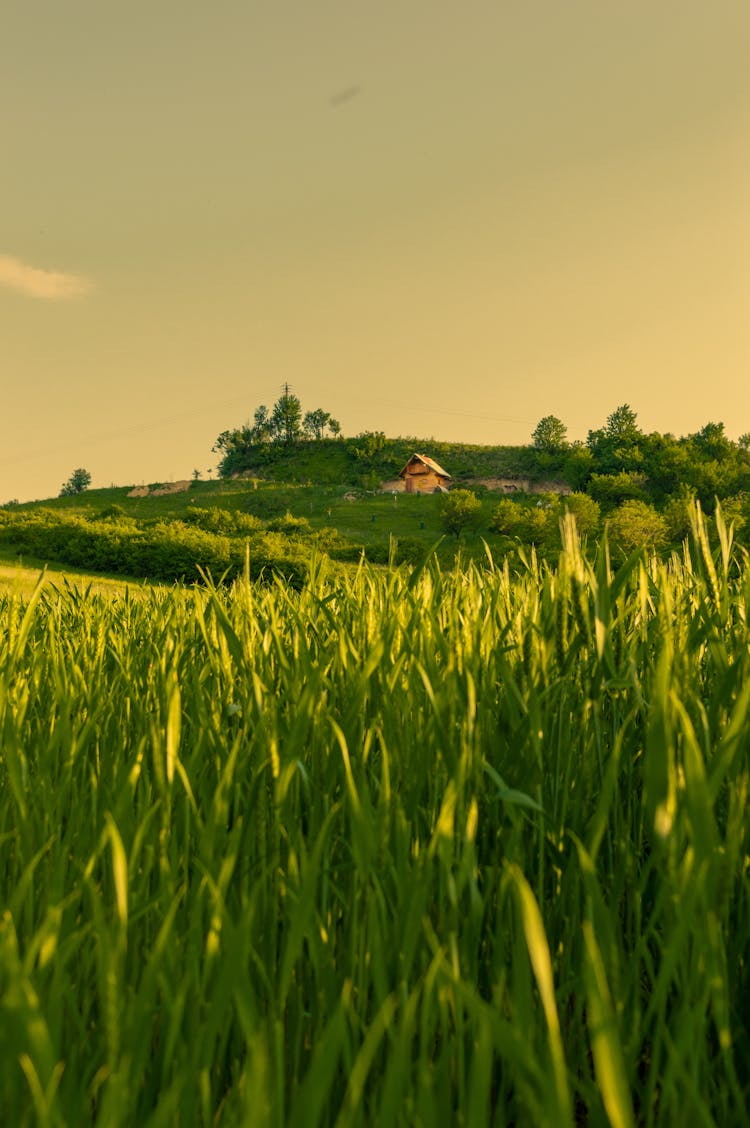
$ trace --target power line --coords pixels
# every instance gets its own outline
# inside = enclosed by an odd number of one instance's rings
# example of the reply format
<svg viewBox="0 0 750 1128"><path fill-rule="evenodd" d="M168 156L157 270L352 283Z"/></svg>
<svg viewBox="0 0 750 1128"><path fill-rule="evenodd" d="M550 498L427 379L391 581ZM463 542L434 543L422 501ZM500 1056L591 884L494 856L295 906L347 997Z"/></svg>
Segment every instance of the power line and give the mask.
<svg viewBox="0 0 750 1128"><path fill-rule="evenodd" d="M148 420L143 420L125 427L103 433L98 431L41 447L18 456L0 458L0 467L33 461L52 453L64 452L72 447L97 445L158 428L200 417L206 415L206 404L191 412L181 412ZM406 403L376 398L370 398L358 401L364 407L378 405L398 410L499 423L529 426L535 426L538 421L526 418L506 417L436 407L425 403ZM244 395L211 402L211 408L221 408L247 401L248 396ZM292 395L292 386L286 381L281 385L285 397Z"/></svg>
<svg viewBox="0 0 750 1128"><path fill-rule="evenodd" d="M369 404L377 404L401 410L418 411L424 413L435 414L472 419L496 423L507 423L535 427L539 419L494 416L483 413L471 413L450 409L440 409L427 404L416 404L398 403L391 401L378 399L360 401L365 407Z"/></svg>
<svg viewBox="0 0 750 1128"><path fill-rule="evenodd" d="M206 410L205 406L190 412L184 412L140 422L109 432L93 432L82 437L78 436L68 441L50 444L19 456L0 459L0 465L8 465L38 459L47 454L67 450L72 444L89 445L112 441L136 433L140 433L206 415ZM222 407L246 401L248 396L242 396L212 403L212 407Z"/></svg>

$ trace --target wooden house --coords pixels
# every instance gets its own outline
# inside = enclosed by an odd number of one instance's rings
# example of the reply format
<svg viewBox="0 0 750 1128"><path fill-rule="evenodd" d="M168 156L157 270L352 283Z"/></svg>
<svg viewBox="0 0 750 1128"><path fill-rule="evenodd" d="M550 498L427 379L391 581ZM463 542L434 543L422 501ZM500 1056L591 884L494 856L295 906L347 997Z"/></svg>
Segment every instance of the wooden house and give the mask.
<svg viewBox="0 0 750 1128"><path fill-rule="evenodd" d="M406 493L428 493L445 492L449 489L450 475L432 459L425 455L414 453L399 474L404 483Z"/></svg>

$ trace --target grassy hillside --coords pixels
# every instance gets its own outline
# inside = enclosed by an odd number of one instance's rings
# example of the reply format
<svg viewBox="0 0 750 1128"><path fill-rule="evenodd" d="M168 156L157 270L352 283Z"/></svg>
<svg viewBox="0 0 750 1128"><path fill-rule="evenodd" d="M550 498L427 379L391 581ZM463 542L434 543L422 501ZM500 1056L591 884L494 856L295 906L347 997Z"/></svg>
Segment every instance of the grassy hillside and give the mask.
<svg viewBox="0 0 750 1128"><path fill-rule="evenodd" d="M540 481L563 481L588 494L576 512L579 528L593 545L607 522L612 546L625 555L640 545L665 551L679 547L689 531L692 501L696 500L711 514L718 498L741 543L747 545L750 528L750 452L725 440L710 447L695 437L684 440L641 435L627 451L603 441L596 451L578 445L556 455L527 447L486 447L409 438L388 439L380 433L366 433L353 438L301 442L296 445L246 443L242 432L233 433L222 464L224 475L219 481L193 482L183 491L160 496L130 497L127 487L91 491L0 510L0 542L7 553L37 554L48 560L166 580L197 577L199 565L217 574L238 572L247 534L254 533L251 551L260 568L323 553L340 562L356 562L364 552L371 562L383 564L394 558L394 542L398 542L397 562L418 563L439 540L438 557L443 565L451 566L459 550L463 559L484 559L486 542L495 557L515 557L532 547L551 560L559 549L559 520L563 510L558 499L515 495L513 501L482 490L476 480L504 477L526 478L538 488ZM431 455L451 474L454 490L469 487L479 496L475 522L457 538L444 535L441 497L381 493L382 482L394 478L415 449ZM70 537L61 530L44 540L21 535L23 516L44 510L48 524L69 522ZM113 546L118 521L123 547L132 550L134 537L159 551L123 552L121 560ZM94 538L100 542L96 552L80 545Z"/></svg>
<svg viewBox="0 0 750 1128"><path fill-rule="evenodd" d="M112 540L119 531L123 539L122 565L114 571L128 572L127 538L170 535L185 538L205 530L231 540L229 545L195 544L196 562L220 575L232 560L240 567L248 534L254 558L270 544L274 558L308 556L315 550L342 562L356 563L363 551L372 562L383 564L390 560L395 540L400 560L417 563L442 537L440 497L357 492L341 487L298 486L240 481L197 483L185 493L149 498L127 498L128 489L93 490L75 497L30 504L0 512L0 544L5 557L30 556L112 571L114 558L109 547L104 555L81 548L81 537ZM483 537L498 545L500 540L489 527L495 501L484 496L477 530L460 541L462 554L478 558L484 555ZM443 538L438 550L441 561L450 566L460 545L454 537ZM166 572L145 570L137 573L168 581ZM224 554L220 560L213 550L217 548ZM185 574L176 570L173 579Z"/></svg>
<svg viewBox="0 0 750 1128"><path fill-rule="evenodd" d="M7 557L63 563L94 572L134 575L162 582L199 578L199 566L217 576L241 572L248 545L255 571L282 569L287 576L305 569L312 556L323 554L342 564L356 564L363 554L373 563L418 563L434 548L442 565L450 568L456 559L484 561L488 547L496 560L507 559L512 568L533 548L539 556L553 561L560 547L560 519L568 505L592 548L607 522L611 548L618 559L640 545L667 553L680 547L690 528L692 506L685 499L675 499L660 513L641 502L626 502L619 508L605 512L593 499L577 493L563 500L553 495L530 495L507 498L480 490L475 523L458 537L446 534L442 513L445 497L429 495L386 494L341 486L319 486L239 480L194 483L184 493L130 499L127 488L88 491L77 497L56 499L0 510L0 549ZM727 500L723 507L739 542L747 546L747 506Z"/></svg>
<svg viewBox="0 0 750 1128"><path fill-rule="evenodd" d="M430 438L402 437L389 439L378 432L347 439L327 439L316 441L303 441L290 448L280 444L239 444L223 462L224 475L242 472L277 481L375 487L382 481L396 477L413 452L427 453L442 465L457 485L472 478L509 476L528 477L534 480L565 472L566 458L541 455L528 446L487 446L443 442Z"/></svg>
<svg viewBox="0 0 750 1128"><path fill-rule="evenodd" d="M127 587L140 587L144 582L132 578L129 582L125 577L96 574L74 567L56 564L28 557L20 560L16 555L5 552L0 555L0 594L31 596L39 580L41 572L45 569L48 583L63 589L76 588L104 595L123 595Z"/></svg>

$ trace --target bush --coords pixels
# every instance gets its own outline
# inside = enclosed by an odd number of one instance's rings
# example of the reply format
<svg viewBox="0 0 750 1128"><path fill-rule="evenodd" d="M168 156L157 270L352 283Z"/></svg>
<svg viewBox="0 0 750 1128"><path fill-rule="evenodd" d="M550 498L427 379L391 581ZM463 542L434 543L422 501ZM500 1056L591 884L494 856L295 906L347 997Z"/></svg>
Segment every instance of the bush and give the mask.
<svg viewBox="0 0 750 1128"><path fill-rule="evenodd" d="M574 516L578 533L581 537L594 535L599 531L601 520L601 512L599 504L591 497L586 494L574 491L562 499L561 508Z"/></svg>
<svg viewBox="0 0 750 1128"><path fill-rule="evenodd" d="M750 514L750 494L744 491L733 496L724 498L720 503L722 515L727 527L733 526L736 540L742 544L746 543L746 531Z"/></svg>
<svg viewBox="0 0 750 1128"><path fill-rule="evenodd" d="M294 516L287 510L284 516L275 518L268 522L267 527L269 531L285 533L288 536L293 536L308 535L312 533L312 528L308 519L304 517L298 517Z"/></svg>
<svg viewBox="0 0 750 1128"><path fill-rule="evenodd" d="M239 535L250 535L262 529L263 523L259 518L250 514L211 507L205 508L195 506L188 509L183 518L185 523L196 526L206 531L230 536Z"/></svg>
<svg viewBox="0 0 750 1128"><path fill-rule="evenodd" d="M498 502L493 511L490 520L490 529L506 536L522 538L525 534L527 525L526 516L526 508L518 502L505 498Z"/></svg>
<svg viewBox="0 0 750 1128"><path fill-rule="evenodd" d="M472 491L464 489L456 489L441 498L440 511L443 530L459 537L462 532L476 529L479 523L482 507L481 502Z"/></svg>
<svg viewBox="0 0 750 1128"><path fill-rule="evenodd" d="M114 503L100 511L96 519L103 520L113 520L120 519L126 516L126 511L118 504Z"/></svg>
<svg viewBox="0 0 750 1128"><path fill-rule="evenodd" d="M669 498L664 507L662 515L664 520L668 538L673 543L679 544L689 536L691 530L690 513L695 501L695 495L689 488L683 486L679 493Z"/></svg>
<svg viewBox="0 0 750 1128"><path fill-rule="evenodd" d="M76 515L54 513L41 509L16 515L4 514L0 526L0 540L14 544L20 552L96 571L114 572L164 582L200 582L202 572L209 572L215 580L236 578L244 569L246 545L250 547L250 578L268 580L280 575L294 586L303 584L309 572L307 556L301 549L277 534L256 533L245 539L216 534L178 521L160 522L152 526L141 526L133 519L93 522Z"/></svg>
<svg viewBox="0 0 750 1128"><path fill-rule="evenodd" d="M325 550L330 559L342 563L358 563L364 554L366 554L366 558L371 560L370 550L365 551L365 546L360 543L356 543L341 537L338 542L332 543L325 547Z"/></svg>
<svg viewBox="0 0 750 1128"><path fill-rule="evenodd" d="M286 511L287 506L284 500L277 496L275 491L266 489L262 491L255 491L248 495L244 502L244 508L246 513L260 518L267 519L283 515Z"/></svg>
<svg viewBox="0 0 750 1128"><path fill-rule="evenodd" d="M594 499L605 504L614 505L626 500L643 500L646 496L646 475L640 472L623 470L618 473L610 474L592 474L588 484L588 493Z"/></svg>
<svg viewBox="0 0 750 1128"><path fill-rule="evenodd" d="M429 550L425 542L417 538L409 537L402 537L395 542L395 555L394 562L397 564L405 564L416 566L422 564Z"/></svg>
<svg viewBox="0 0 750 1128"><path fill-rule="evenodd" d="M663 547L667 540L667 525L663 517L650 505L641 501L629 500L613 512L607 524L608 533L611 543L624 554L628 555L637 548L658 549Z"/></svg>

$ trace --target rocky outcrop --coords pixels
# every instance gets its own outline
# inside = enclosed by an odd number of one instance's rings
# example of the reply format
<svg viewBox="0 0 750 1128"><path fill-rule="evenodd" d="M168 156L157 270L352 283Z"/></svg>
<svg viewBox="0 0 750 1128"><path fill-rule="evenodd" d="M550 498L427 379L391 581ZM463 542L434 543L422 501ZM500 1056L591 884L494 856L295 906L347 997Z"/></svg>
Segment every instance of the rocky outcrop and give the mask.
<svg viewBox="0 0 750 1128"><path fill-rule="evenodd" d="M191 484L191 480L181 480L179 481L159 484L152 486L138 486L129 491L127 495L130 498L135 498L163 496L187 491Z"/></svg>

